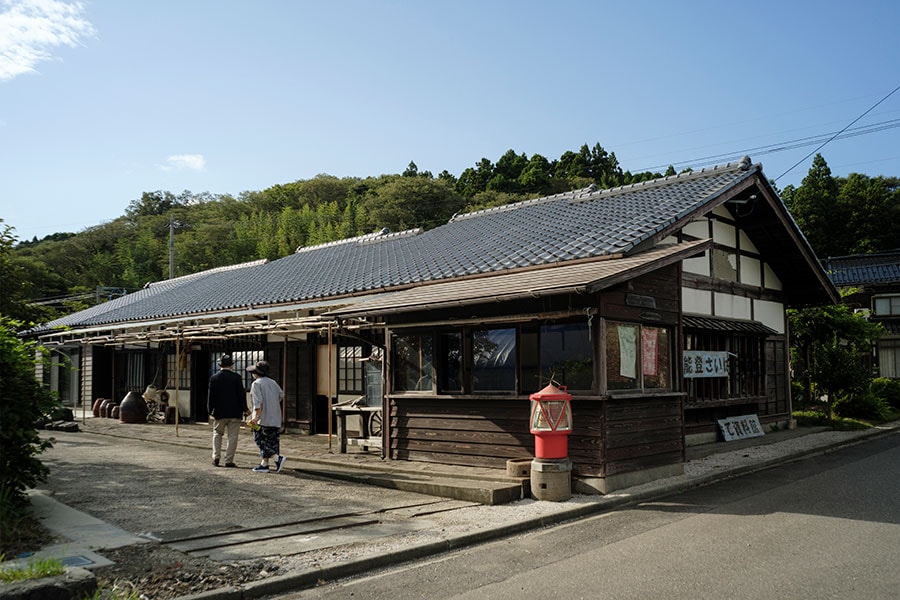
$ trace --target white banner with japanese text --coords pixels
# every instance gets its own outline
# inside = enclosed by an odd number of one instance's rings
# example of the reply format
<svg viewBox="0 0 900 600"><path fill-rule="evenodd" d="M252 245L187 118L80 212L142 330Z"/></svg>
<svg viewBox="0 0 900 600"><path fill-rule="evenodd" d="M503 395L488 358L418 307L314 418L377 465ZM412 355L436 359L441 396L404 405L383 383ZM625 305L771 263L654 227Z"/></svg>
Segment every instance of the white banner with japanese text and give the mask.
<svg viewBox="0 0 900 600"><path fill-rule="evenodd" d="M685 350L683 353L683 377L689 378L727 377L729 374L729 353L724 351L703 351Z"/></svg>

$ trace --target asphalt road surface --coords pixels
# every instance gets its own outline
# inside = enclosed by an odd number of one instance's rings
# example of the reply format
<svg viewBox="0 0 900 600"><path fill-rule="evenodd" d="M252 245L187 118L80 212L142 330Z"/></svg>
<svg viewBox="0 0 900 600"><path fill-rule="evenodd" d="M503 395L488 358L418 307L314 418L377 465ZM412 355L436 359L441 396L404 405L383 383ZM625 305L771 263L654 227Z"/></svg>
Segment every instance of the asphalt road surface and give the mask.
<svg viewBox="0 0 900 600"><path fill-rule="evenodd" d="M692 600L703 599L894 599L900 594L900 435L895 435L634 507L408 564L285 596L283 600L348 598L379 599L511 599L587 598Z"/></svg>

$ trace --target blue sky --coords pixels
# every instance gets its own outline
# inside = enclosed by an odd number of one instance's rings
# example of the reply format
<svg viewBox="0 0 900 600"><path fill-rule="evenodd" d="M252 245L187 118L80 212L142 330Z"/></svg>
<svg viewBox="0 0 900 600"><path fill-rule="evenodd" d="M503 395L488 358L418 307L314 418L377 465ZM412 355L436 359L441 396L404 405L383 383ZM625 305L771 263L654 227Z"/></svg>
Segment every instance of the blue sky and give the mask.
<svg viewBox="0 0 900 600"><path fill-rule="evenodd" d="M780 187L801 182L813 158L782 174L816 148L815 144L771 153L749 150L838 132L900 86L900 9L894 0L721 2L432 0L306 1L162 0L137 2L114 0L0 0L0 217L24 240L60 231L78 231L114 219L145 191L239 193L325 174L343 177L401 173L410 161L435 174L445 169L457 175L483 157L494 161L508 150L555 159L564 151L598 143L616 155L625 170L702 165L704 158L749 154ZM821 151L834 174L900 175L900 94L899 90L852 126L859 135L830 142Z"/></svg>

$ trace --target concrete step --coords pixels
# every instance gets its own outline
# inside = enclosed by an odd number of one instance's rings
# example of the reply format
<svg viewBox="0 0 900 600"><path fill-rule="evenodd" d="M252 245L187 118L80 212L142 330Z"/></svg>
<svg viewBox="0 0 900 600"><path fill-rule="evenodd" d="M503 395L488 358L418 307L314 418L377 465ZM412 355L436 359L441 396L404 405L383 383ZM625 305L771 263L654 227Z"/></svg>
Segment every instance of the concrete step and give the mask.
<svg viewBox="0 0 900 600"><path fill-rule="evenodd" d="M293 469L308 474L399 490L488 505L498 505L529 497L530 493L530 484L528 478L488 479L456 478L440 474L434 475L419 473L374 470L370 468L363 470L322 464L306 463Z"/></svg>

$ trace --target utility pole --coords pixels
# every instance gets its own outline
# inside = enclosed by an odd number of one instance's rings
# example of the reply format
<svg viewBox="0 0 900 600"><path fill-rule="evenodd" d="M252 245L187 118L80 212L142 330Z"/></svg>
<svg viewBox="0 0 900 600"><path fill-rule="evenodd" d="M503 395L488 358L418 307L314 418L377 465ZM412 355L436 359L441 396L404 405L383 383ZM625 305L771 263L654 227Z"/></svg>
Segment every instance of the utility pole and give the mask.
<svg viewBox="0 0 900 600"><path fill-rule="evenodd" d="M170 211L169 228L169 242L168 246L169 252L169 279L174 279L174 225L173 216Z"/></svg>

